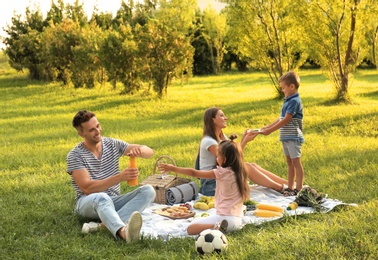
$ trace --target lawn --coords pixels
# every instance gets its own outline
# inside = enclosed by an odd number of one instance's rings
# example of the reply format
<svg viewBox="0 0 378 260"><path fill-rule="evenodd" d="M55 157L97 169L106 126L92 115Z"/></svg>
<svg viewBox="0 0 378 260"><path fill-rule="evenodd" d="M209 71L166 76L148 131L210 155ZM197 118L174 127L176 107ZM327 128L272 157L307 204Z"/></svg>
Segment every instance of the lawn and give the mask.
<svg viewBox="0 0 378 260"><path fill-rule="evenodd" d="M89 235L80 234L83 220L73 214L74 196L65 162L67 153L81 140L70 122L77 110L86 109L95 112L103 128L103 135L122 139L131 143L146 144L155 150L154 158L147 160L138 159L141 180L153 173L154 162L160 155L169 154L179 166L193 167L202 131L202 117L205 110L213 105L222 108L228 118L228 126L225 130L226 134L236 133L240 135L247 127L258 128L270 123L279 116L282 100L277 100L267 75L259 72L225 74L221 76L196 77L169 87L167 96L160 100L146 90L132 96L119 94L122 89L114 90L108 85L98 86L93 89L76 89L55 83L28 80L26 73L18 73L9 68L4 57L0 55L0 176L1 180L0 197L0 259L195 259L199 257L194 248L194 238L174 239L167 242L145 238L131 245L115 239L105 230ZM358 203L358 208L346 207L325 214L291 217L259 226L248 225L240 231L227 235L230 249L222 255L206 257L205 259L376 259L378 250L378 155L378 72L373 70L360 70L354 76L351 90L354 100L352 105L335 104L331 101L334 95L331 83L320 70L302 70L300 92L304 106L305 141L302 160L305 171L305 183L330 197L348 203ZM246 147L245 158L286 178L286 165L278 138L278 131L268 136L260 136ZM120 166L127 167L128 159L123 159ZM123 193L131 189L122 183Z"/></svg>

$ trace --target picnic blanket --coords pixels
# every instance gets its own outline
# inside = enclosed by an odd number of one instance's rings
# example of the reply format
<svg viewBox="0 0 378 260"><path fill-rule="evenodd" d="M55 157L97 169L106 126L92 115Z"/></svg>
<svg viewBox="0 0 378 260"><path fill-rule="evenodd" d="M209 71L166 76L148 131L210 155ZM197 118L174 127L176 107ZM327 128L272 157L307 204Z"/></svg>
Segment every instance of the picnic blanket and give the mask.
<svg viewBox="0 0 378 260"><path fill-rule="evenodd" d="M167 240L174 238L178 238L189 237L186 230L193 218L183 219L173 219L153 213L155 210L164 208L168 206L154 203L152 205L142 212L143 224L141 231L142 235L146 237ZM289 197L285 197L281 194L271 189L256 185L251 185L250 199L259 203L267 203L273 205L280 206L286 209L289 204L294 201L295 196ZM243 219L243 225L253 224L254 225L259 225L265 222L276 220L283 217L262 218L254 216L252 211L247 211ZM341 205L345 205L358 206L355 204L347 204L335 199L326 198L322 206L326 207L325 213L326 213ZM316 213L312 207L300 207L295 210L285 211L285 215L296 215ZM199 217L202 213L206 212L210 215L215 215L216 213L214 208L204 211L196 209L192 209L197 213L195 217ZM202 195L199 193L197 199L187 202L193 206L194 202Z"/></svg>

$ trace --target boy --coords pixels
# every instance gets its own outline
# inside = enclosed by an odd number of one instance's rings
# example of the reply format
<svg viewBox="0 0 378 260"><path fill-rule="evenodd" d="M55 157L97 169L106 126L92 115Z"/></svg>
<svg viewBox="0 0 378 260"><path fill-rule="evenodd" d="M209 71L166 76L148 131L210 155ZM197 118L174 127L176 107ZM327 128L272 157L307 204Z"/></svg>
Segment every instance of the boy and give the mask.
<svg viewBox="0 0 378 260"><path fill-rule="evenodd" d="M275 121L271 124L262 128L261 133L265 135L268 135L280 128L280 140L282 143L285 156L288 168L288 188L284 190L283 195L286 196L294 196L303 188L304 172L300 157L302 144L304 140L302 129L303 121L303 109L302 102L299 96L298 90L300 83L300 77L294 72L286 72L279 80L280 87L285 96L283 105L281 111L280 118ZM296 180L296 187L294 187L294 180Z"/></svg>

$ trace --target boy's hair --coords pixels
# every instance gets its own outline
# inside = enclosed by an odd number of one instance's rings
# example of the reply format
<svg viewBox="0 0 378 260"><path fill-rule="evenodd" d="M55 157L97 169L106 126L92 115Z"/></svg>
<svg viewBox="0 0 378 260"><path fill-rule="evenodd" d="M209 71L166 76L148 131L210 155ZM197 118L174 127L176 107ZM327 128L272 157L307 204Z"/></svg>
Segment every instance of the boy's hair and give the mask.
<svg viewBox="0 0 378 260"><path fill-rule="evenodd" d="M284 81L287 85L294 84L295 88L298 89L300 85L300 78L297 73L290 71L280 77L279 82L280 82Z"/></svg>
<svg viewBox="0 0 378 260"><path fill-rule="evenodd" d="M236 133L230 136L230 140L226 140L222 141L219 145L219 155L220 155L226 158L225 162L220 166L225 168L230 167L235 174L236 181L239 191L242 196L244 202L250 198L250 191L248 179L248 175L247 168L244 161L243 154L240 144L233 141L237 137Z"/></svg>
<svg viewBox="0 0 378 260"><path fill-rule="evenodd" d="M73 127L77 129L77 130L81 129L81 124L86 122L90 120L93 117L95 117L95 115L93 112L84 110L81 110L77 112L77 113L74 117L72 121L72 123Z"/></svg>

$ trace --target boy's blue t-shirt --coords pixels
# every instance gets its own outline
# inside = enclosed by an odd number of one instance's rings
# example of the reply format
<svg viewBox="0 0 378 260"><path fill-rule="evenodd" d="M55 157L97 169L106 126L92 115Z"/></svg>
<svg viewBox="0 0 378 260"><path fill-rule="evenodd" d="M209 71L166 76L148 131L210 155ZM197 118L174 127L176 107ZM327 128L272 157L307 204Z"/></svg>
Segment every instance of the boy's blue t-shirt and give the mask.
<svg viewBox="0 0 378 260"><path fill-rule="evenodd" d="M303 107L302 102L299 96L299 93L297 93L284 99L284 102L281 111L280 119L283 119L287 113L293 115L291 121L286 125L280 128L280 141L297 141L301 143L305 142L304 141L303 132Z"/></svg>

